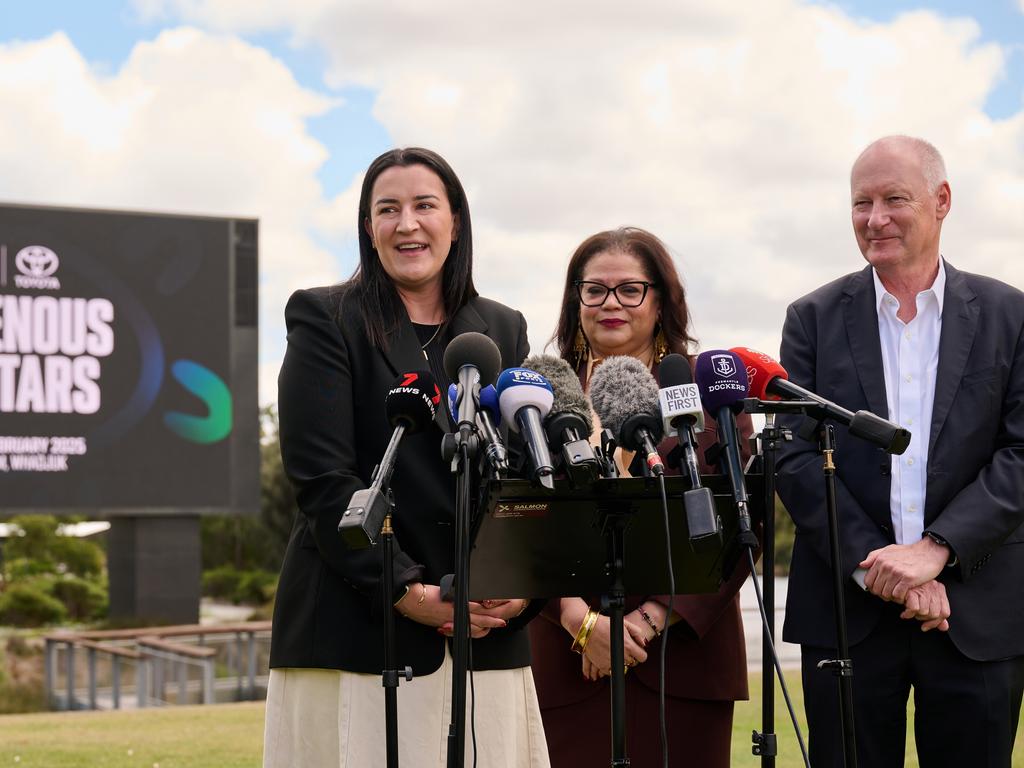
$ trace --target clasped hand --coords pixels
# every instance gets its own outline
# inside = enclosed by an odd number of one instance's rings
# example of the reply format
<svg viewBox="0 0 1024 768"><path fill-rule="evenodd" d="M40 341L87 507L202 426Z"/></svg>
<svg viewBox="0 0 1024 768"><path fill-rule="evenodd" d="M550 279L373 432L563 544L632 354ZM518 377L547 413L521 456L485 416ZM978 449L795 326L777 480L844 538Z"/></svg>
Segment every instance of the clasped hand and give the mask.
<svg viewBox="0 0 1024 768"><path fill-rule="evenodd" d="M904 605L905 609L900 618L921 620L923 632L937 627L941 631L948 631L950 610L945 585L935 580L944 567L949 555L948 549L926 537L917 542L907 545L891 545L871 551L859 566L866 569L865 586L868 591L886 601L891 601Z"/></svg>
<svg viewBox="0 0 1024 768"><path fill-rule="evenodd" d="M602 615L597 620L587 642L582 658L582 673L586 679L594 681L611 674L611 647L610 618ZM627 667L647 661L647 653L645 649L647 642L647 631L641 622L636 621L627 616L623 620L624 660Z"/></svg>
<svg viewBox="0 0 1024 768"><path fill-rule="evenodd" d="M440 588L436 585L422 585L414 583L403 598L395 606L403 616L424 625L436 627L439 633L449 637L453 635L454 627L454 605L441 599ZM509 620L521 614L529 602L523 599L506 599L502 600L469 601L470 636L475 639L486 636L490 630L506 627Z"/></svg>

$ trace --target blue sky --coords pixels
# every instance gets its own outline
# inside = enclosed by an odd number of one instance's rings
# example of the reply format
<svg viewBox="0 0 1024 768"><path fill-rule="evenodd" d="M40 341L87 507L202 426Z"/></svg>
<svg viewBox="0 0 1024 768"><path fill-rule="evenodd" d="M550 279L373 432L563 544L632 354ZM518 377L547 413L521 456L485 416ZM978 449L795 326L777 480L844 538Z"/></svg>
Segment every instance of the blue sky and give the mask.
<svg viewBox="0 0 1024 768"><path fill-rule="evenodd" d="M814 3L798 0L711 4L692 0L637 0L627 5L568 0L546 5L542 24L530 1L502 4L441 0L432 3L306 0L96 0L0 4L0 145L0 201L252 216L261 220L261 401L275 399L275 376L284 348L282 307L292 289L335 281L351 273L356 257L354 212L359 175L373 157L395 144L420 144L440 150L458 170L473 205L476 283L482 292L521 309L530 324L531 345L539 352L554 326L560 271L578 242L593 231L627 224L646 227L666 241L685 277L697 334L704 348L747 345L775 354L786 303L807 290L862 263L850 233L845 189L850 161L869 140L886 133L911 133L935 140L948 159L956 204L942 237L957 265L1024 285L1024 25L1024 0L907 2L903 0Z"/></svg>

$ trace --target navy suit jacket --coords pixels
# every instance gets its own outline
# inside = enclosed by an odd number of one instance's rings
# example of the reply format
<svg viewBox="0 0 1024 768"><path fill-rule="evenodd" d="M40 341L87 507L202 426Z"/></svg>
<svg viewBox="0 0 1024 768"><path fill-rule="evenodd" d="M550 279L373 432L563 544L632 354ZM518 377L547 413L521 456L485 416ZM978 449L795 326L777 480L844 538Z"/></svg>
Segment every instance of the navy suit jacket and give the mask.
<svg viewBox="0 0 1024 768"><path fill-rule="evenodd" d="M951 604L950 638L962 653L975 660L995 660L1024 654L1024 293L997 280L960 271L947 264L938 364L928 457L924 528L948 541L959 562L940 573ZM853 411L865 409L887 418L888 413L871 266L821 287L788 307L780 358L792 381ZM822 459L813 444L797 437L782 449L778 464L778 492L796 524L784 633L786 641L825 647L836 646ZM869 635L886 605L881 599L859 589L849 576L871 550L894 543L889 503L891 461L885 452L837 427L836 454L841 559L851 646ZM784 423L796 431L800 420L790 416Z"/></svg>

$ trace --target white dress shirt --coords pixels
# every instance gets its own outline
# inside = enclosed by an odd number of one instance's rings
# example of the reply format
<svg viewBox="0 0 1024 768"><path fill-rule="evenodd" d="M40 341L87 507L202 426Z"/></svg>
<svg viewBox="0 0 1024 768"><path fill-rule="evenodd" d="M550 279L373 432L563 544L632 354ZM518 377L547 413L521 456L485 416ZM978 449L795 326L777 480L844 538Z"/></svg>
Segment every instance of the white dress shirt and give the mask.
<svg viewBox="0 0 1024 768"><path fill-rule="evenodd" d="M931 287L916 295L917 313L908 324L896 317L900 302L884 288L876 271L872 268L889 419L911 431L912 439L905 454L891 456L890 510L896 544L911 544L921 539L924 528L924 510L926 494L928 450L938 361L942 311L946 273L940 257L938 273Z"/></svg>

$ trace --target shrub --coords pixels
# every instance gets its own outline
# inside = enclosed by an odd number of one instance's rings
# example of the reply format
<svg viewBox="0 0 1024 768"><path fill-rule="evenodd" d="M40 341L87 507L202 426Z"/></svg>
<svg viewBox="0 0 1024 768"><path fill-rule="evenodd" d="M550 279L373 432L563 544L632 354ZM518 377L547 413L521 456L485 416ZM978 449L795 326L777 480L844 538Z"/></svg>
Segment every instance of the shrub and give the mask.
<svg viewBox="0 0 1024 768"><path fill-rule="evenodd" d="M254 570L243 573L234 597L235 603L260 604L266 602L269 596L268 590L276 584L277 575L268 571Z"/></svg>
<svg viewBox="0 0 1024 768"><path fill-rule="evenodd" d="M202 591L205 596L231 600L238 590L241 579L242 573L230 565L223 565L219 567L204 571L202 578Z"/></svg>
<svg viewBox="0 0 1024 768"><path fill-rule="evenodd" d="M247 570L238 570L228 564L203 572L203 595L228 600L236 604L262 604L272 597L278 574L259 569Z"/></svg>
<svg viewBox="0 0 1024 768"><path fill-rule="evenodd" d="M82 576L98 575L102 572L104 557L102 549L94 542L57 534L58 521L55 517L48 515L23 515L12 518L9 522L20 530L20 535L10 536L4 547L6 580L11 581L41 573L70 573Z"/></svg>
<svg viewBox="0 0 1024 768"><path fill-rule="evenodd" d="M101 619L105 617L108 605L108 594L104 586L94 581L76 576L66 576L52 582L50 594L64 605L70 618L77 621L89 621Z"/></svg>
<svg viewBox="0 0 1024 768"><path fill-rule="evenodd" d="M68 536L58 536L52 543L52 558L69 573L81 576L98 576L103 571L104 555L102 550L96 543L86 540Z"/></svg>
<svg viewBox="0 0 1024 768"><path fill-rule="evenodd" d="M19 626L34 627L57 623L66 620L68 614L63 604L58 600L45 592L40 583L20 583L9 586L0 596L0 623Z"/></svg>

